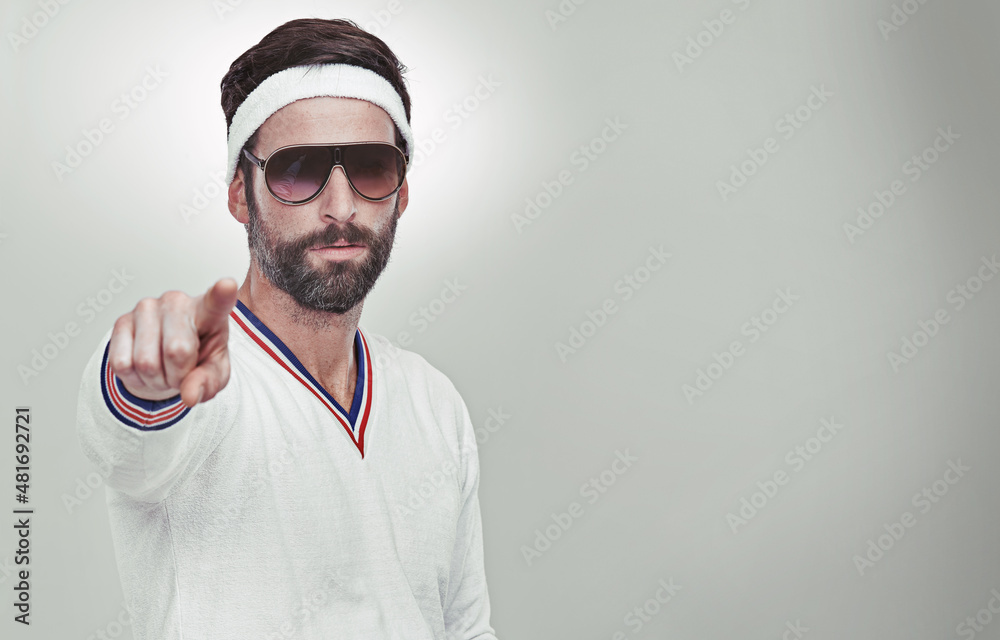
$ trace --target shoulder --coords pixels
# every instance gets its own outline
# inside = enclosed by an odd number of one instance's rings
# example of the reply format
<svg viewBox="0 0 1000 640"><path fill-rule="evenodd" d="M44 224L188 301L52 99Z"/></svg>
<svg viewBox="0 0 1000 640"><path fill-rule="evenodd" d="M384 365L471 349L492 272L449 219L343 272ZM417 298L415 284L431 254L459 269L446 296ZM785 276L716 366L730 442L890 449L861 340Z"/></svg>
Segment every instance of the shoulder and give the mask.
<svg viewBox="0 0 1000 640"><path fill-rule="evenodd" d="M388 338L361 327L360 331L369 349L372 365L376 375L384 376L391 380L403 381L413 391L424 390L437 396L452 396L459 397L459 393L449 377L433 365L429 363L425 357L417 353L400 347L392 343Z"/></svg>
<svg viewBox="0 0 1000 640"><path fill-rule="evenodd" d="M477 449L474 430L466 403L449 376L430 363L423 355L399 347L383 336L366 330L362 327L361 332L368 346L374 372L380 387L386 390L390 404L404 403L419 416L423 416L440 427L452 444L457 459L477 458Z"/></svg>

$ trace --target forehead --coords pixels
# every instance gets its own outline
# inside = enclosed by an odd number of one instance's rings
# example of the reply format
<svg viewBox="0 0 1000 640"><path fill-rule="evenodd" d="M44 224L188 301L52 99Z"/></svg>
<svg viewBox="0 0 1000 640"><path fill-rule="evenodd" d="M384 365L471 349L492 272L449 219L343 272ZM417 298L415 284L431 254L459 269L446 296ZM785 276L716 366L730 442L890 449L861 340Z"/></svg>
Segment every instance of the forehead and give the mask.
<svg viewBox="0 0 1000 640"><path fill-rule="evenodd" d="M393 121L386 111L374 104L364 100L349 98L324 96L298 100L276 111L259 128L257 150L265 155L280 147L295 144L347 142L374 141L395 143L395 130Z"/></svg>

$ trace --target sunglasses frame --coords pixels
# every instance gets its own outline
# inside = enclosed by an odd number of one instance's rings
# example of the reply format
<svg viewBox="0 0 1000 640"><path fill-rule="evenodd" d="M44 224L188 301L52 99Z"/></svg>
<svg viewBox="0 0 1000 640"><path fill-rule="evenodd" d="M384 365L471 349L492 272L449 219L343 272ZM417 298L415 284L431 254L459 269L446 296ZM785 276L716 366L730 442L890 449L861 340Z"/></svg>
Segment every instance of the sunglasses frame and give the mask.
<svg viewBox="0 0 1000 640"><path fill-rule="evenodd" d="M360 197L367 201L374 202L380 202L392 197L401 189L407 173L408 156L395 145L381 141L364 141L360 142L328 144L324 143L316 143L287 145L274 150L264 159L259 158L244 147L243 152L248 159L264 172L264 181L268 191L272 197L283 204L294 206L306 204L318 197L324 190L328 183L336 166L341 166L353 191ZM300 148L302 147L325 147L331 149L331 155L334 159L327 177L315 194L305 201L288 201L275 194L266 178L266 164L278 152L291 148ZM365 196L356 188L347 170L342 161L340 150L344 148L358 145L378 145L390 147L398 153L403 159L402 172L399 183L391 193L381 198L376 199Z"/></svg>

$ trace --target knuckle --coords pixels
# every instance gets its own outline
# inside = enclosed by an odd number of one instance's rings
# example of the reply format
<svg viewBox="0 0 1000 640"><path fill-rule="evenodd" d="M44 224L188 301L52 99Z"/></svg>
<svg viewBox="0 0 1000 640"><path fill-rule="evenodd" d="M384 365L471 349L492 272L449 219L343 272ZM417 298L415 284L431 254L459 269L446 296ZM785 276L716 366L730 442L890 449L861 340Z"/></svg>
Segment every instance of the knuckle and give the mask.
<svg viewBox="0 0 1000 640"><path fill-rule="evenodd" d="M172 308L177 308L185 305L190 301L190 297L182 291L174 290L163 293L160 299L164 304Z"/></svg>
<svg viewBox="0 0 1000 640"><path fill-rule="evenodd" d="M147 297L139 300L137 303L135 308L136 312L147 313L154 311L158 308L160 302L156 299Z"/></svg>
<svg viewBox="0 0 1000 640"><path fill-rule="evenodd" d="M109 358L109 365L113 373L118 377L122 377L132 372L132 362L129 357L122 355L111 355Z"/></svg>
<svg viewBox="0 0 1000 640"><path fill-rule="evenodd" d="M173 363L180 363L189 360L196 351L189 340L176 339L169 342L164 346L164 356Z"/></svg>
<svg viewBox="0 0 1000 640"><path fill-rule="evenodd" d="M145 378L159 374L159 363L156 358L148 354L143 354L139 355L136 355L133 361L133 369Z"/></svg>

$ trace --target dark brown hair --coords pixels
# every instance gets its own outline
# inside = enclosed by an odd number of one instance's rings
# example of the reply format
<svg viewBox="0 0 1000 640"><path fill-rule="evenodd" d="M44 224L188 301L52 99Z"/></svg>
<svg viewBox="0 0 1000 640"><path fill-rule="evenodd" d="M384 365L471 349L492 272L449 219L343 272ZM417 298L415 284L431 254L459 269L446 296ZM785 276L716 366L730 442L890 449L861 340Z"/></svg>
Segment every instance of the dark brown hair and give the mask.
<svg viewBox="0 0 1000 640"><path fill-rule="evenodd" d="M407 70L383 41L349 20L335 19L328 20L308 18L292 20L276 28L235 60L221 82L221 103L226 119L228 133L235 112L249 94L267 77L285 69L303 65L337 63L354 65L373 71L387 80L401 97L408 123L410 119L410 98L402 76ZM238 165L243 171L248 187L252 180L249 160L241 153ZM407 150L401 133L396 126L396 145L412 154L413 150ZM255 146L258 136L256 130L243 147L250 150Z"/></svg>

